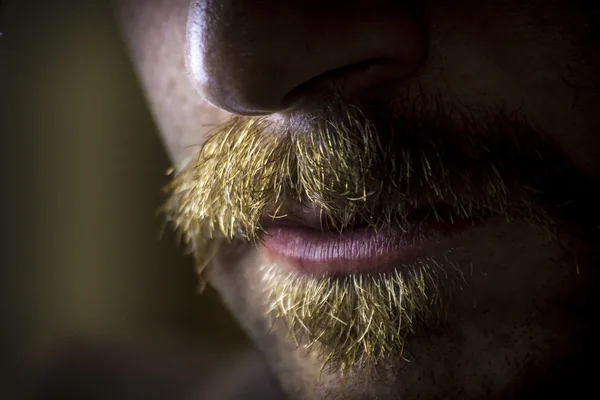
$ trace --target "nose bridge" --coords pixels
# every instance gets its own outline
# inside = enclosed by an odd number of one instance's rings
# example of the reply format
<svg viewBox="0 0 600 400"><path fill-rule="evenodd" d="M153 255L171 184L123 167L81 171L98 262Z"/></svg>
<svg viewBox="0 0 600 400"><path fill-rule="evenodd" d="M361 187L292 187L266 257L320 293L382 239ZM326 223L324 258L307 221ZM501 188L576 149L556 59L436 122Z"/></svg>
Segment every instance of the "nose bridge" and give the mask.
<svg viewBox="0 0 600 400"><path fill-rule="evenodd" d="M398 74L407 74L414 70L425 52L424 35L415 13L396 1L364 0L360 1L294 0L279 1L195 0L191 6L188 24L188 63L192 78L203 97L217 107L239 114L266 114L281 111L286 94L302 83L334 70L373 59L389 58L395 60Z"/></svg>

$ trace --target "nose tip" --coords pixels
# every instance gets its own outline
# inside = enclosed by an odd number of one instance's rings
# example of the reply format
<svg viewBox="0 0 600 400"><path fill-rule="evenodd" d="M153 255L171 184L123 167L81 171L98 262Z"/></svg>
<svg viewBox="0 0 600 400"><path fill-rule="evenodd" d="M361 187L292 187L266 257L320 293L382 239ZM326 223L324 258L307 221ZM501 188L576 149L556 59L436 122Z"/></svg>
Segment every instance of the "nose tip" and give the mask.
<svg viewBox="0 0 600 400"><path fill-rule="evenodd" d="M259 115L277 113L289 107L290 93L297 93L296 89L306 83L320 78L327 79L339 72L347 74L350 79L343 79L348 85L354 77L377 79L375 74L362 74L360 67L371 60L394 59L394 74L400 78L408 76L417 69L425 53L425 33L415 10L400 1L381 1L271 0L256 2L233 0L195 0L190 7L187 36L187 60L192 80L202 96L216 107L239 115Z"/></svg>

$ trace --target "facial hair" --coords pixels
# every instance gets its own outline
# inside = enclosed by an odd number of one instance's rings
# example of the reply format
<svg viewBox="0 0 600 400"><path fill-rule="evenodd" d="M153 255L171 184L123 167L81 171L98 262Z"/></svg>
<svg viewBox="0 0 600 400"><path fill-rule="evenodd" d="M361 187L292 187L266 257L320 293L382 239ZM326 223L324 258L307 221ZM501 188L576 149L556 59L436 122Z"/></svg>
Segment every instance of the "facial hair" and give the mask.
<svg viewBox="0 0 600 400"><path fill-rule="evenodd" d="M163 210L191 248L201 275L220 246L235 242L250 242L257 247L266 233L262 224L265 218L280 218L292 212L297 205L314 207L322 213L326 227L343 233L358 224L377 230L393 226L407 230L415 213L425 210L450 223L460 220L474 223L492 216L501 216L514 223L542 225L552 237L560 221L580 203L585 181L549 139L517 115L506 115L500 110L445 110L440 100L421 98L419 104L397 110L377 104L369 108L330 104L319 116L281 122L268 117L235 117L215 129L203 146L196 160L178 172L166 190L169 196ZM416 324L427 324L440 319L443 300L451 289L466 283L460 265L454 265L444 257L431 257L398 267L390 272L366 275L330 276L281 275L275 272L276 266L265 266L265 300L273 317L282 319L288 327L292 338L306 347L319 349L326 364L335 365L342 373L359 364L371 368L393 354L401 356L407 339L414 332ZM435 213L442 205L445 211L442 217Z"/></svg>

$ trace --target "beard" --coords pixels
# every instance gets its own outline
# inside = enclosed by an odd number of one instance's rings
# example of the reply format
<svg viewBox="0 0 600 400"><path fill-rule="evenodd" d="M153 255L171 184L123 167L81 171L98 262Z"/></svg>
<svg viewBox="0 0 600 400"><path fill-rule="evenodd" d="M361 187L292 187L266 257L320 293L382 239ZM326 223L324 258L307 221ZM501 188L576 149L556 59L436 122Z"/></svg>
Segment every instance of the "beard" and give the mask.
<svg viewBox="0 0 600 400"><path fill-rule="evenodd" d="M166 190L169 197L162 210L193 252L201 279L214 254L223 246L246 242L258 247L266 234L264 222L293 214L301 207L314 207L321 213L323 230L336 230L342 235L359 226L379 231L394 227L407 231L426 214L448 223L472 223L499 216L513 223L541 225L560 246L572 245L559 239L558 230L573 222L581 236L598 235L598 218L593 212L596 196L589 192L592 186L550 139L517 114L506 115L503 111L445 108L440 98L421 96L417 101L392 107L374 102L360 108L333 101L316 116L276 120L271 117L235 117L215 129L204 144L196 160L178 172ZM402 357L407 339L419 328L441 323L447 299L469 281L464 275L465 266L451 262L445 253L397 265L393 270L368 274L327 275L277 274L277 266L264 266L264 297L269 316L284 321L294 342L318 351L325 364L343 373L358 366L372 370L391 356Z"/></svg>

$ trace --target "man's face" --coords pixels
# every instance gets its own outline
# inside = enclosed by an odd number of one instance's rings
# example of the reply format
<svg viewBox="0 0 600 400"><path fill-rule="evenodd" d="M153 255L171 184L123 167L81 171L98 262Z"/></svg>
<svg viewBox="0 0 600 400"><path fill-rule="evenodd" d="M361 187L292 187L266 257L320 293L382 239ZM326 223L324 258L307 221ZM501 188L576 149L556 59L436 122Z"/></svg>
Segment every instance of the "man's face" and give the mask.
<svg viewBox="0 0 600 400"><path fill-rule="evenodd" d="M290 1L126 0L118 6L131 53L176 170L164 210L194 252L202 277L212 284L266 357L291 398L507 398L578 393L593 384L587 364L595 355L593 320L600 222L597 203L600 178L600 90L599 9L593 2L559 0L499 1Z"/></svg>

